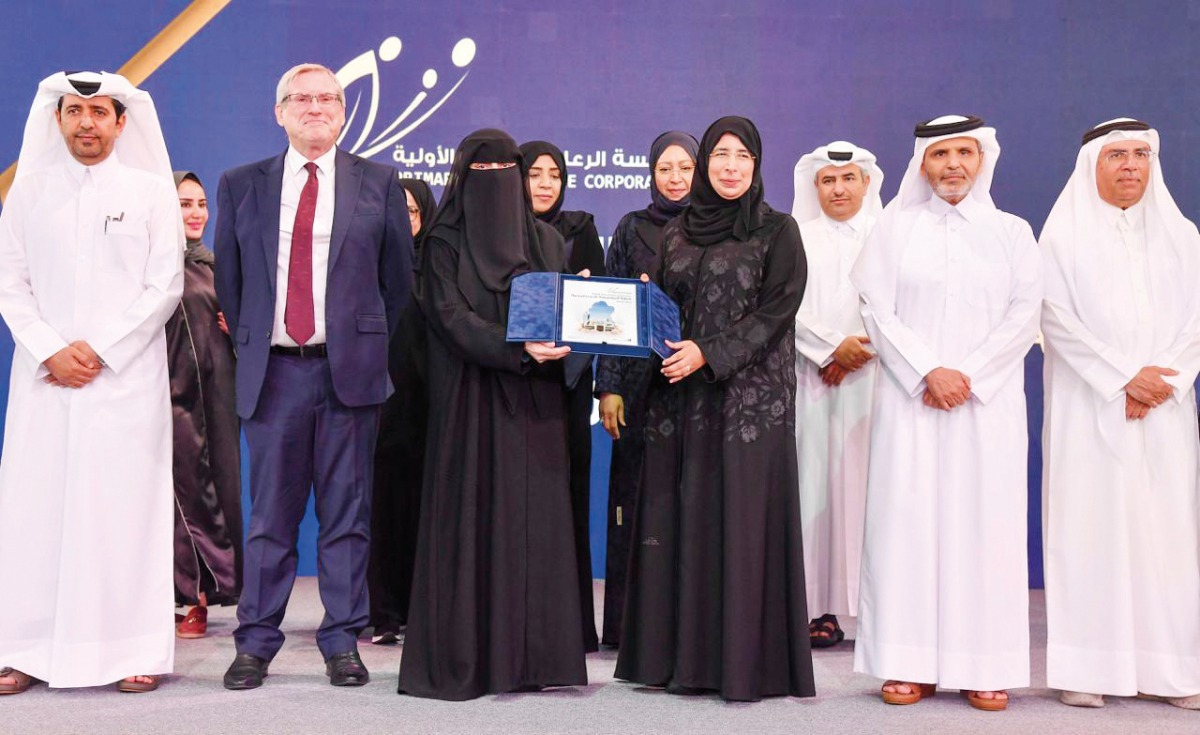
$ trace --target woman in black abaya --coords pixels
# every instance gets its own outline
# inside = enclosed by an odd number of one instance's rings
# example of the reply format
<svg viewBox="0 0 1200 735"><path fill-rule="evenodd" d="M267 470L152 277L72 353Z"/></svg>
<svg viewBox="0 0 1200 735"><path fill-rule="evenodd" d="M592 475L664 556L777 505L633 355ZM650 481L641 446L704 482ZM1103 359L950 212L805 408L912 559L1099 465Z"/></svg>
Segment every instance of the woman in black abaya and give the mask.
<svg viewBox="0 0 1200 735"><path fill-rule="evenodd" d="M532 216L519 166L522 156L511 138L499 130L481 130L465 138L456 152L451 179L422 247L419 296L428 326L430 416L416 565L399 684L401 693L458 701L496 692L586 683L569 484L563 359L570 349L548 343L510 343L506 341L510 280L528 271L561 271L564 266L561 236Z"/></svg>
<svg viewBox="0 0 1200 735"><path fill-rule="evenodd" d="M660 365L649 392L642 485L637 502L623 634L615 676L684 693L714 691L727 700L755 700L772 695L813 696L814 686L807 624L794 439L795 382L793 321L804 291L806 267L798 226L789 215L774 211L763 200L760 138L752 122L730 116L716 121L702 137L689 206L665 227L656 281L681 308L682 342L667 344L677 351Z"/></svg>
<svg viewBox="0 0 1200 735"><path fill-rule="evenodd" d="M563 153L556 145L543 141L532 141L521 145L525 175L533 211L539 220L552 226L562 235L567 272L576 273L586 269L593 275L604 276L604 253L591 213L583 211L563 211L568 172ZM598 651L592 591L593 583L589 535L591 450L591 419L593 399L593 371L590 361L569 392L568 423L568 441L571 463L571 492L581 604L582 627L586 651Z"/></svg>
<svg viewBox="0 0 1200 735"><path fill-rule="evenodd" d="M609 482L607 544L602 644L619 646L633 513L641 479L644 445L645 401L654 365L650 360L601 356L597 362L595 391L604 428L613 438ZM646 208L628 213L619 222L607 252L605 262L607 275L620 278L637 278L640 274L654 272L665 225L687 206L699 144L692 135L681 131L669 131L657 137L651 145L649 160L652 177L651 204Z"/></svg>
<svg viewBox="0 0 1200 735"><path fill-rule="evenodd" d="M401 629L406 625L418 526L428 408L425 323L416 299L407 304L389 344L389 372L395 391L383 405L374 461L374 483L371 511L371 548L368 569L370 624L373 628L372 644L396 644ZM405 191L414 247L414 262L419 264L421 241L436 211L436 202L428 185L420 179L406 178L399 181Z"/></svg>
<svg viewBox="0 0 1200 735"><path fill-rule="evenodd" d="M242 519L241 498L240 426L234 407L234 352L217 303L214 282L214 255L201 240L208 218L207 197L198 177L192 172L178 171L174 173L186 235L183 296L180 304L165 326L173 420L173 471L176 502L174 573L177 601L193 606L177 625L176 636L191 639L203 637L207 630L207 604L236 604L241 588Z"/></svg>

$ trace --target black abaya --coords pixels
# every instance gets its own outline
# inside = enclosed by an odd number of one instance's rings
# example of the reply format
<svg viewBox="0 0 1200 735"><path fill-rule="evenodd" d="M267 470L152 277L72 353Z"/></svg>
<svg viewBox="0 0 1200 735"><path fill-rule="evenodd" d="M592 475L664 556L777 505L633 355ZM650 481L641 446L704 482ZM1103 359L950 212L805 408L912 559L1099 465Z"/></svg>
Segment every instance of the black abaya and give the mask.
<svg viewBox="0 0 1200 735"><path fill-rule="evenodd" d="M598 651L599 643L594 620L593 582L590 543L590 488L592 445L593 371L592 364L589 360L578 380L568 391L568 446L570 455L571 494L573 521L576 543L576 559L580 590L582 628L586 651ZM605 276L605 257L592 214L584 211L562 211L568 174L564 155L558 147L543 141L532 141L521 146L526 172L541 155L550 155L559 169L562 185L558 198L547 212L536 215L538 219L554 227L563 238L566 272L575 274L587 268L593 276Z"/></svg>
<svg viewBox="0 0 1200 735"><path fill-rule="evenodd" d="M607 392L623 397L625 426L613 444L610 466L607 524L605 589L601 644L619 646L634 511L641 482L647 392L654 367L651 360L602 356L597 361L595 392L597 398ZM633 278L656 272L664 225L686 207L688 197L673 202L652 183L650 207L627 214L618 224L605 257L606 275L619 278ZM650 148L649 167L652 177L660 158L670 146L680 146L694 161L699 143L691 136L681 131L667 131L654 140Z"/></svg>
<svg viewBox="0 0 1200 735"><path fill-rule="evenodd" d="M184 269L184 290L181 302L166 325L173 423L173 471L176 502L174 575L177 602L196 605L202 591L210 604L233 604L240 596L242 542L240 428L234 405L234 354L229 337L219 329L211 252L198 243L190 243Z"/></svg>
<svg viewBox="0 0 1200 735"><path fill-rule="evenodd" d="M617 677L679 691L712 690L729 700L755 700L772 695L813 696L814 683L808 634L795 441L794 319L805 288L806 264L797 223L763 203L761 177L756 163L750 188L738 199L724 200L715 193L708 178L708 154L724 133L736 133L757 159L762 155L756 129L744 118L724 118L710 127L701 146L688 209L665 226L656 281L680 307L682 338L696 342L707 364L673 385L656 369L648 396L642 485L638 496Z"/></svg>
<svg viewBox="0 0 1200 735"><path fill-rule="evenodd" d="M426 328L418 299L407 302L389 342L389 373L395 391L383 405L374 459L374 482L371 511L371 538L368 577L370 624L378 633L385 630L398 631L407 621L419 522L428 404L426 367L427 353ZM414 236L414 261L420 262L421 239L432 220L436 208L430 188L421 180L403 179L400 184L412 193L420 210L422 227Z"/></svg>
<svg viewBox="0 0 1200 735"><path fill-rule="evenodd" d="M429 390L431 411L417 559L400 679L401 692L456 701L533 686L586 684L586 675L572 526L565 393L561 364L537 364L525 359L522 344L505 342L504 331L474 314L456 287L459 256L454 246L433 235L425 243L431 270L424 275L429 322ZM540 236L557 248L558 234L539 223Z"/></svg>
<svg viewBox="0 0 1200 735"><path fill-rule="evenodd" d="M480 131L467 137L456 153L455 168L431 230L423 243L420 296L428 328L430 413L417 556L399 688L402 693L459 701L494 692L587 683L571 505L563 361L534 362L520 344L505 341L510 278L527 271L560 271L564 266L561 237L550 227L533 219L519 172L502 169L470 170L468 165L500 165L521 159L514 143L501 131Z"/></svg>

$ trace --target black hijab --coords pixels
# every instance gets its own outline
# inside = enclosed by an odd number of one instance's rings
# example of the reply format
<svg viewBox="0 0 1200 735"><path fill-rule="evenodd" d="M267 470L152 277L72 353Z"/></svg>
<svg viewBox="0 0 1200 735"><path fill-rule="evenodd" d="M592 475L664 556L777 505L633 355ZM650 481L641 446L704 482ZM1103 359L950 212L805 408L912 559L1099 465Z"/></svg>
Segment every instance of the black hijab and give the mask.
<svg viewBox="0 0 1200 735"><path fill-rule="evenodd" d="M763 188L761 174L761 141L758 131L751 121L743 117L729 116L718 119L706 131L700 143L696 172L693 179L689 205L682 215L682 226L689 241L702 246L714 244L732 237L745 242L763 223ZM708 178L709 156L725 133L731 133L740 139L755 159L751 186L740 198L732 200L726 199L716 192Z"/></svg>
<svg viewBox="0 0 1200 735"><path fill-rule="evenodd" d="M459 252L457 286L476 312L495 323L506 325L508 289L513 276L533 270L559 271L558 265L542 262L544 257L523 174L522 156L514 140L505 132L495 129L482 129L467 136L459 145L442 199L425 236L441 240ZM516 163L513 167L503 169L471 170L471 163ZM423 264L424 277L429 277L429 269ZM425 259L430 249L423 248Z"/></svg>
<svg viewBox="0 0 1200 735"><path fill-rule="evenodd" d="M677 215L688 205L690 197L686 196L678 201L672 201L660 191L655 183L655 170L659 159L669 146L678 145L686 151L695 164L698 153L698 143L692 134L673 130L661 134L653 142L650 149L649 164L651 176L651 191L652 203L643 213L654 224L660 227Z"/></svg>
<svg viewBox="0 0 1200 735"><path fill-rule="evenodd" d="M412 178L402 178L399 185L411 194L420 212L421 224L417 232L413 235L414 245L419 254L420 240L429 230L437 205L432 190L426 182L420 179Z"/></svg>
<svg viewBox="0 0 1200 735"><path fill-rule="evenodd" d="M205 246L201 240L186 240L185 259L191 262L203 263L211 266L215 264L215 254ZM203 189L203 185L194 171L173 171L174 182L177 190L184 180L191 180Z"/></svg>
<svg viewBox="0 0 1200 735"><path fill-rule="evenodd" d="M528 171L540 156L545 155L551 156L559 170L562 184L558 197L550 209L543 213L534 215L540 220L554 227L568 242L594 220L590 213L582 211L562 211L568 179L568 171L563 153L557 146L545 141L531 141L521 145L520 149L524 162L522 166L522 177L527 186Z"/></svg>

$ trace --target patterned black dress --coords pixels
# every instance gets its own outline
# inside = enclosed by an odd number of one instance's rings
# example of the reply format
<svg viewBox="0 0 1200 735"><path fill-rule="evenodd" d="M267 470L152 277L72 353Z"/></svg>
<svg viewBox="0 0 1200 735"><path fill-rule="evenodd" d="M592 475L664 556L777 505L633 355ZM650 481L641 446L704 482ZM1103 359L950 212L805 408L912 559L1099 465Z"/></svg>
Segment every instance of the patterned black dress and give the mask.
<svg viewBox="0 0 1200 735"><path fill-rule="evenodd" d="M777 695L813 696L814 684L808 635L798 497L794 429L795 379L793 321L803 294L806 268L798 227L792 218L763 205L760 224L745 241L730 237L705 247L689 242L678 218L665 226L658 282L681 307L683 336L698 343L708 365L672 386L655 368L648 401L642 486L637 501L624 625L616 677L679 691L711 690L730 700L754 700Z"/></svg>
<svg viewBox="0 0 1200 735"><path fill-rule="evenodd" d="M617 647L620 641L632 523L642 470L646 400L651 377L656 366L648 359L605 357L598 358L595 391L596 397L606 392L621 395L624 401L626 427L622 428L620 439L613 442L609 481L606 564L602 644ZM608 276L621 278L637 278L643 273L655 274L663 227L652 222L645 209L627 214L619 223L607 252L605 267Z"/></svg>

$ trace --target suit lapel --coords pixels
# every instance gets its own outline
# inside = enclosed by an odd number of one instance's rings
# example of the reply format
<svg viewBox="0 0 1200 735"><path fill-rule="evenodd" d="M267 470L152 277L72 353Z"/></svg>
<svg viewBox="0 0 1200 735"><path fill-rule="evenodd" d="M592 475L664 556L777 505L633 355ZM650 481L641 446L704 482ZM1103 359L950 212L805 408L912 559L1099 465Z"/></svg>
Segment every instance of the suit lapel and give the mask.
<svg viewBox="0 0 1200 735"><path fill-rule="evenodd" d="M269 160L259 170L258 177L254 183L257 196L257 202L262 230L262 244L267 273L270 284L270 294L275 295L280 232L280 216L282 185L285 153Z"/></svg>
<svg viewBox="0 0 1200 735"><path fill-rule="evenodd" d="M335 206L331 237L328 267L331 273L341 251L353 217L361 186L363 173L359 159L338 149L336 156L335 179Z"/></svg>

